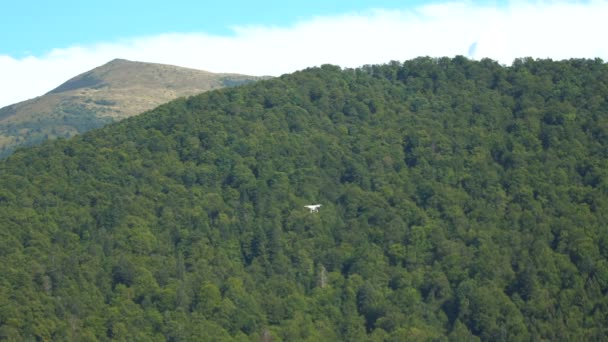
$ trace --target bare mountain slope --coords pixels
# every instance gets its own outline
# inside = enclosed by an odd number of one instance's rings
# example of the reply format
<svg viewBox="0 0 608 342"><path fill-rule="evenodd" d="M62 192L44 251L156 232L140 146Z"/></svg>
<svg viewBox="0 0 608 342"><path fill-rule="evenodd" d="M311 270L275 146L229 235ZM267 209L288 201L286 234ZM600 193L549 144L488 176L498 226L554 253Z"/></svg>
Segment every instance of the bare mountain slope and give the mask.
<svg viewBox="0 0 608 342"><path fill-rule="evenodd" d="M108 63L73 78L43 96L8 106L0 109L0 157L8 156L16 147L36 144L42 141L58 137L68 137L131 116L141 113L178 97L188 96L214 89L256 81L259 77L234 74L219 74L169 65L129 61L121 59L116 59Z"/></svg>

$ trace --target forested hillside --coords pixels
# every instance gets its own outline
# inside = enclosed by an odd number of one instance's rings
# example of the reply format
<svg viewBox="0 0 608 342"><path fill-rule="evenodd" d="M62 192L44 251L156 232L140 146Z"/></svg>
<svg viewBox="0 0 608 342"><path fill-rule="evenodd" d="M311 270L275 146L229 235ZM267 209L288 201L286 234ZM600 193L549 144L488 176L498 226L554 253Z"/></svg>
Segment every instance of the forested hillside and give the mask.
<svg viewBox="0 0 608 342"><path fill-rule="evenodd" d="M423 58L355 69L324 66L241 87L219 90L165 104L150 112L77 137L19 151L0 164L0 340L147 341L471 341L608 340L608 65L600 60L517 60L508 68L486 59L479 62L458 58ZM322 203L319 213L310 213L303 205Z"/></svg>

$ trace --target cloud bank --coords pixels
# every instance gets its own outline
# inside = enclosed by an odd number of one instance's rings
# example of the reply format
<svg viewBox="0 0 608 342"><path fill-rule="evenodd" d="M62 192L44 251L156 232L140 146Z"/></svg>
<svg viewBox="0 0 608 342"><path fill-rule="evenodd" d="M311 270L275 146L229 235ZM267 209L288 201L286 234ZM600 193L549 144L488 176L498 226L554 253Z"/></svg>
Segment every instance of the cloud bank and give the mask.
<svg viewBox="0 0 608 342"><path fill-rule="evenodd" d="M286 27L256 26L236 27L232 36L216 36L203 33L174 33L66 48L58 48L42 56L32 56L20 59L0 55L0 107L42 95L72 77L116 58L169 64L217 72L230 72L254 75L279 75L308 67L328 63L349 67L406 60L420 56L448 56L463 55L473 59L491 58L507 65L516 58L525 57L561 59L598 57L608 61L608 44L603 36L608 30L608 1L546 1L532 2L514 1L499 7L474 4L470 2L437 3L406 10L373 10L363 13L351 13L338 16L312 18Z"/></svg>

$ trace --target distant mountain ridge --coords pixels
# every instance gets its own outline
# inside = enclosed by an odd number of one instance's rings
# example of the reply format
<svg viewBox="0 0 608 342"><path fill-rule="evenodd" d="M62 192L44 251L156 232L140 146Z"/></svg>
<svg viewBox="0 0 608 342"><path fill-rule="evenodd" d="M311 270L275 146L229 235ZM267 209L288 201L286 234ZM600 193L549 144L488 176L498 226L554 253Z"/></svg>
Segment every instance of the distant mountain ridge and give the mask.
<svg viewBox="0 0 608 342"><path fill-rule="evenodd" d="M205 91L252 82L261 77L222 73L216 73L162 64L129 61L122 59L114 59L106 64L74 77L42 96L5 107L0 109L0 158L9 155L17 147L37 144L45 140L60 137L69 137L154 108L159 105L179 97L194 95Z"/></svg>

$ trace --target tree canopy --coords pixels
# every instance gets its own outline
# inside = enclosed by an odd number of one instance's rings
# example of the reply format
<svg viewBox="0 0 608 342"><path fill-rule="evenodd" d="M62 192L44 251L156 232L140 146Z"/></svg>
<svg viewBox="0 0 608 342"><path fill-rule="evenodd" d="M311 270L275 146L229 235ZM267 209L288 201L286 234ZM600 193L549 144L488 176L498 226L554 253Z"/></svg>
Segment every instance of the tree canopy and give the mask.
<svg viewBox="0 0 608 342"><path fill-rule="evenodd" d="M427 58L347 69L327 65L236 88L224 89L170 102L144 114L76 137L17 151L0 165L0 340L239 341L429 341L605 340L608 332L608 65L601 60L575 59L562 61L518 59L508 68L488 59L475 61L459 58ZM322 203L318 213L310 213L304 205Z"/></svg>

